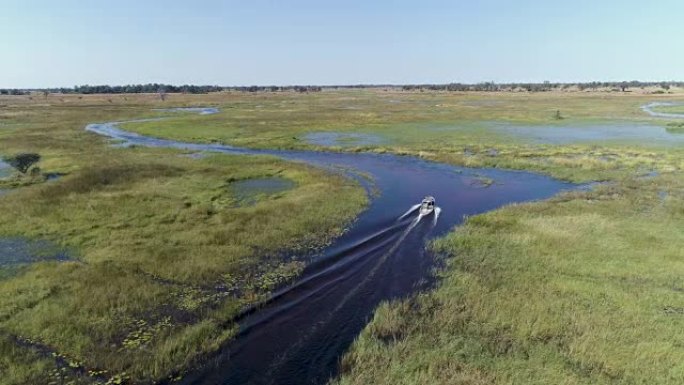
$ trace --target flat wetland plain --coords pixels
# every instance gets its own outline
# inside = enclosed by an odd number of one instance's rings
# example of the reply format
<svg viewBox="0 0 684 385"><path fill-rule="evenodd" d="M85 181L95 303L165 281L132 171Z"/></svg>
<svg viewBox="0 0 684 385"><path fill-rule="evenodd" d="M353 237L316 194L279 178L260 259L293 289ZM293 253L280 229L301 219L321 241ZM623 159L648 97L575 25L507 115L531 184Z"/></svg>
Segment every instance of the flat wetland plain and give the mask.
<svg viewBox="0 0 684 385"><path fill-rule="evenodd" d="M0 98L0 156L29 151L41 154L40 174L0 178L0 188L10 191L0 197L0 236L10 239L24 237L54 244L70 252L70 258L17 265L0 276L0 382L9 384L112 381L149 382L176 376L235 335L234 315L301 273L306 259L283 259L281 255L313 253L345 230L368 201L359 184L319 169L266 156L198 155L179 150L115 147L107 140L83 130L87 123L169 116L169 120L125 124L124 129L151 136L246 147L406 154L456 165L531 170L574 182L605 181L590 191L566 193L547 201L510 206L468 219L464 225L429 245L443 261L436 287L407 299L383 304L342 361L339 384L395 383L400 384L549 384L641 383L680 384L684 376L684 149L677 130L682 120L651 117L640 108L651 102L684 102L684 93L657 95L636 89L632 92L456 93L370 89L296 93L218 93L203 95L171 95L162 103L156 95L41 95ZM244 189L252 181L278 180L282 186L245 203ZM563 143L540 140L514 127L562 131ZM201 115L153 110L160 107L219 107L218 114ZM618 135L585 138L586 127L615 127ZM619 127L644 128L640 135L619 136ZM680 106L658 108L658 112L680 112ZM59 180L45 181L47 173L64 174Z"/></svg>

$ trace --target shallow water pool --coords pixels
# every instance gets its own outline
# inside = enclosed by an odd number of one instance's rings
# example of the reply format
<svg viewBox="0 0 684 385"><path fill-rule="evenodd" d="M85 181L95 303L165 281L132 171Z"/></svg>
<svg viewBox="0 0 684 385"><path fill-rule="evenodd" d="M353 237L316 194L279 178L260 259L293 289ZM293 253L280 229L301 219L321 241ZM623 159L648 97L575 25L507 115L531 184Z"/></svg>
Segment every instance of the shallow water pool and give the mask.
<svg viewBox="0 0 684 385"><path fill-rule="evenodd" d="M305 141L311 144L322 146L330 147L334 146L347 147L382 144L386 142L386 140L380 136L372 134L362 133L351 133L329 132L314 132L304 136Z"/></svg>
<svg viewBox="0 0 684 385"><path fill-rule="evenodd" d="M531 125L519 125L507 123L488 123L486 127L497 132L541 144L561 144L599 142L616 142L661 144L684 143L684 135L671 132L662 126L642 123L618 122L614 123L586 124Z"/></svg>
<svg viewBox="0 0 684 385"><path fill-rule="evenodd" d="M291 189L295 187L295 183L288 179L280 177L270 177L266 178L257 178L238 181L231 183L230 187L240 206L246 206L256 204L260 198L265 197L272 196Z"/></svg>
<svg viewBox="0 0 684 385"><path fill-rule="evenodd" d="M7 238L0 238L0 267L4 267L20 265L44 261L63 261L71 259L68 252L63 248L56 245L51 242L43 240L32 240L21 237L9 237Z"/></svg>
<svg viewBox="0 0 684 385"><path fill-rule="evenodd" d="M13 173L12 168L10 165L0 159L0 178L5 178L9 176Z"/></svg>

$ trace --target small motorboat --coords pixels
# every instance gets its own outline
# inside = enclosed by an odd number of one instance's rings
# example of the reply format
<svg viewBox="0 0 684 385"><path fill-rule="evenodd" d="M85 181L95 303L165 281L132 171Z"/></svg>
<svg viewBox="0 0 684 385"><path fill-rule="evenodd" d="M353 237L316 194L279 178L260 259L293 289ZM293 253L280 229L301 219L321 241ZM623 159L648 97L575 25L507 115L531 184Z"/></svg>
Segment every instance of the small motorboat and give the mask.
<svg viewBox="0 0 684 385"><path fill-rule="evenodd" d="M430 214L434 211L435 207L435 198L431 196L427 196L422 200L419 211L420 216L425 216Z"/></svg>

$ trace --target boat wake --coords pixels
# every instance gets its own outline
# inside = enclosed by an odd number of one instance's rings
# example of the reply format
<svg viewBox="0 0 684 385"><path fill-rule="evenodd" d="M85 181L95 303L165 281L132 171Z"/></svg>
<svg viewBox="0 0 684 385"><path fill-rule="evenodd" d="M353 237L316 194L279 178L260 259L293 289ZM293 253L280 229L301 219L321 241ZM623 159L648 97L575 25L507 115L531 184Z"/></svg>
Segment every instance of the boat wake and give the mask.
<svg viewBox="0 0 684 385"><path fill-rule="evenodd" d="M412 213L420 208L421 204L417 204L413 206L407 211L398 218L399 221L405 218Z"/></svg>
<svg viewBox="0 0 684 385"><path fill-rule="evenodd" d="M424 216L420 215L411 220L403 220L396 223L389 223L380 230L371 235L356 241L347 243L344 248L332 250L309 265L299 280L292 284L274 293L265 301L243 313L240 334L246 334L253 328L263 323L312 296L324 293L327 288L341 281L347 280L368 265L375 266L364 273L364 277L356 282L356 287L347 293L341 301L339 307L373 276L375 271L400 247L407 237L416 227ZM258 310L260 315L251 319L247 317Z"/></svg>
<svg viewBox="0 0 684 385"><path fill-rule="evenodd" d="M424 216L407 217L417 209L413 207L398 219L379 224L380 229L366 237L345 240L342 247L333 249L310 264L297 282L273 294L269 299L245 313L239 321L240 328L236 338L224 355L230 355L231 359L215 357L216 370L196 371L182 382L191 384L210 383L220 380L229 383L278 383L277 379L285 377L292 370L315 366L336 358L329 355L331 351L342 351L351 341L343 341L330 335L330 330L336 330L340 333L359 332L368 320L357 315L376 307L380 301L401 296L408 292L405 283L418 284L420 279L397 279L402 275L424 277L429 263L421 258L409 258L404 247L408 242L423 244L436 222L439 210L435 210L434 220L429 222L423 221ZM271 361L266 373L258 371L265 356ZM301 329L302 317L307 318L308 329ZM403 287L386 286L388 281ZM271 349L278 356L269 356ZM274 334L278 331L289 330L289 332ZM267 352L262 351L265 346L270 347ZM323 382L328 378L319 378Z"/></svg>
<svg viewBox="0 0 684 385"><path fill-rule="evenodd" d="M440 207L435 207L434 212L429 214L424 215L419 213L417 221L418 220L419 221L423 218L428 216L433 215L433 226L435 226L436 225L440 214L442 210ZM398 218L398 221L401 221L420 208L421 204L416 204Z"/></svg>
<svg viewBox="0 0 684 385"><path fill-rule="evenodd" d="M440 207L435 207L434 213L433 226L436 225L440 214L442 210Z"/></svg>

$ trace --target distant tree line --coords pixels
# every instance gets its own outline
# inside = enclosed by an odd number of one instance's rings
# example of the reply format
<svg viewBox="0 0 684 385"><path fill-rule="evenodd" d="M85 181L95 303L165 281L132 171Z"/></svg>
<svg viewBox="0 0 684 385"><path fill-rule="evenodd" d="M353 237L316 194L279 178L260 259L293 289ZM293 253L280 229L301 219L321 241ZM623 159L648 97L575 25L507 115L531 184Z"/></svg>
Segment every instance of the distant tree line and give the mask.
<svg viewBox="0 0 684 385"><path fill-rule="evenodd" d="M254 92L283 92L287 91L306 92L320 92L324 87L311 85L275 86L243 86L225 87L213 85L183 85L179 86L154 83L148 84L126 85L121 86L99 85L87 85L75 86L71 88L65 87L57 88L35 89L0 89L0 95L25 95L34 92L49 93L72 94L122 94L155 93L162 94L177 93L198 94L225 91Z"/></svg>
<svg viewBox="0 0 684 385"><path fill-rule="evenodd" d="M24 95L33 92L70 94L124 94L147 93L187 93L196 94L222 91L224 87L214 86L183 85L179 86L152 83L150 84L126 85L121 86L99 85L88 85L76 86L72 88L65 87L57 88L33 89L0 89L0 95Z"/></svg>
<svg viewBox="0 0 684 385"><path fill-rule="evenodd" d="M530 92L542 92L561 89L567 89L575 87L580 90L593 90L607 88L614 90L625 91L631 88L660 87L667 91L673 86L680 87L684 87L684 82L679 81L657 82L626 81L616 82L596 82L574 83L554 83L546 81L542 83L502 83L486 82L474 84L453 83L445 84L429 84L407 85L402 86L402 90L427 90L450 91L459 91L463 92L470 91L505 91L522 90Z"/></svg>
<svg viewBox="0 0 684 385"><path fill-rule="evenodd" d="M320 92L325 87L309 85L306 86L296 85L294 86L246 86L230 87L226 87L223 89L229 91L252 92L284 92L288 91L305 92Z"/></svg>
<svg viewBox="0 0 684 385"><path fill-rule="evenodd" d="M14 89L0 89L0 95L23 95L27 93L27 91L26 90Z"/></svg>
<svg viewBox="0 0 684 385"><path fill-rule="evenodd" d="M185 93L196 94L223 91L223 87L218 86L200 85L183 85L179 86L163 84L152 83L148 84L144 84L117 86L101 85L88 85L76 86L72 88L61 88L55 91L63 93L90 94L126 94L149 93Z"/></svg>
<svg viewBox="0 0 684 385"><path fill-rule="evenodd" d="M638 81L602 82L568 83L547 82L539 83L505 83L485 82L473 84L459 83L437 84L418 84L396 85L371 84L318 86L312 85L272 86L237 86L225 87L213 85L183 85L179 86L155 83L145 84L116 86L104 85L85 85L68 88L26 89L0 89L0 95L25 95L33 92L71 94L120 94L157 93L161 95L172 93L181 93L196 94L225 91L247 92L251 93L260 92L319 92L325 89L344 89L369 88L402 89L408 91L424 90L439 91L457 91L461 92L474 91L492 92L497 91L517 91L540 92L562 89L576 88L580 90L592 90L608 88L617 91L626 91L634 88L659 87L666 91L673 87L684 87L684 81L644 82Z"/></svg>

